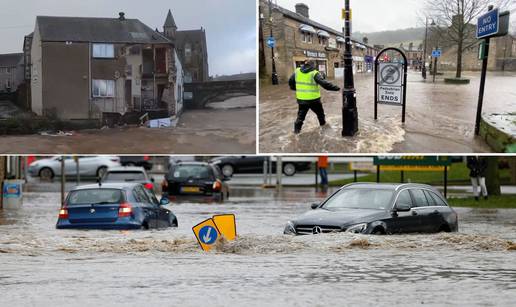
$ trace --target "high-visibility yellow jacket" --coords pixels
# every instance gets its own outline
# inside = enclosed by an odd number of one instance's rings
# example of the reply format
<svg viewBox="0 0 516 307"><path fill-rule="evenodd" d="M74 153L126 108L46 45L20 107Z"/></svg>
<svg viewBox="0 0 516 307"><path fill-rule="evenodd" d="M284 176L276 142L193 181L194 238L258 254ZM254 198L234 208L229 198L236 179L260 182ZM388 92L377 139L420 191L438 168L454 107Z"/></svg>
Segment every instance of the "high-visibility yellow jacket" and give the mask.
<svg viewBox="0 0 516 307"><path fill-rule="evenodd" d="M306 73L302 72L301 68L297 68L295 73L296 89L296 98L299 100L313 100L317 99L321 97L319 85L315 82L315 76L319 73L316 69Z"/></svg>

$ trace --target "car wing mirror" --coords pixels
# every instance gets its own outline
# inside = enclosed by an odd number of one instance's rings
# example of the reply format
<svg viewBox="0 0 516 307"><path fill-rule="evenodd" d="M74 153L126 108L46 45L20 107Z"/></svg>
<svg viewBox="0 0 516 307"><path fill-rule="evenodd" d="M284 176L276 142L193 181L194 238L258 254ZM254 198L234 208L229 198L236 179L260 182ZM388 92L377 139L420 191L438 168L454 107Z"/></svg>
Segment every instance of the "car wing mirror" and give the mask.
<svg viewBox="0 0 516 307"><path fill-rule="evenodd" d="M320 204L318 203L312 203L311 208L311 209L315 210L315 209L319 208Z"/></svg>
<svg viewBox="0 0 516 307"><path fill-rule="evenodd" d="M400 204L396 204L395 209L394 207L395 211L400 212L406 212L410 211L411 207L411 205L404 203L398 203Z"/></svg>
<svg viewBox="0 0 516 307"><path fill-rule="evenodd" d="M155 181L156 180L152 177L151 176L150 180L153 184Z"/></svg>
<svg viewBox="0 0 516 307"><path fill-rule="evenodd" d="M169 197L163 196L161 197L163 198L161 198L159 203L161 206L168 205L170 202L168 198Z"/></svg>

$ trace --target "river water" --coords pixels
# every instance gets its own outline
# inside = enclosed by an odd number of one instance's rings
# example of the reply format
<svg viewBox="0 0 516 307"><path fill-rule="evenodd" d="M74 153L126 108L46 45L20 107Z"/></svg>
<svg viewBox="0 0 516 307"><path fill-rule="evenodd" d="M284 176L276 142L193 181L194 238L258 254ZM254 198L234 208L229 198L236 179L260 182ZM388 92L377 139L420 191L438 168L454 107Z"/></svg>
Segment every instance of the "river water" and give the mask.
<svg viewBox="0 0 516 307"><path fill-rule="evenodd" d="M74 304L102 306L109 305L234 306L288 306L311 305L315 306L365 304L411 306L416 304L435 305L510 305L516 300L516 245L516 210L459 209L460 232L455 234L372 236L341 234L295 237L281 235L286 221L309 209L310 203L319 201L326 195L307 189L285 189L281 194L271 190L240 189L233 192L232 200L224 204L202 204L190 203L174 204L171 208L178 217L179 227L175 229L140 231L84 231L55 229L59 198L59 193L27 193L22 209L0 211L0 305L7 306L33 305L37 306ZM214 251L207 253L200 251L190 228L212 214L236 213L239 238L233 242L219 243Z"/></svg>

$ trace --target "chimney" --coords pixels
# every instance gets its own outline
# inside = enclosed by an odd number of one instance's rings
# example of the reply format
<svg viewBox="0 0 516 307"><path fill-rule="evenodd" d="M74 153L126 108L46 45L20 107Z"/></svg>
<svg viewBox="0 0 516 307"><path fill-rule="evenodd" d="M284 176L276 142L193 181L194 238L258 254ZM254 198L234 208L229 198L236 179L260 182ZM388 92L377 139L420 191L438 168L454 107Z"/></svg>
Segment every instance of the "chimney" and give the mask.
<svg viewBox="0 0 516 307"><path fill-rule="evenodd" d="M303 3L299 3L295 5L296 13L301 15L307 18L309 18L309 7L305 4Z"/></svg>
<svg viewBox="0 0 516 307"><path fill-rule="evenodd" d="M124 21L125 19L125 13L123 12L119 12L119 19L120 21Z"/></svg>

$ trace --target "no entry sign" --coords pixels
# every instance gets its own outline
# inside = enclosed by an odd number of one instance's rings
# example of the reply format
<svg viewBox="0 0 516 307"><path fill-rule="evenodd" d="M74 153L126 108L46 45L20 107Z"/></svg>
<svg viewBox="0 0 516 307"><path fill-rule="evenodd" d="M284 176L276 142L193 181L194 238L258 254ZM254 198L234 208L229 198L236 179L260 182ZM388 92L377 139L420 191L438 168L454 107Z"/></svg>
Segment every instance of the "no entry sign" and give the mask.
<svg viewBox="0 0 516 307"><path fill-rule="evenodd" d="M375 61L375 103L374 116L376 121L378 114L378 104L385 104L402 106L402 122L405 123L406 91L407 67L406 65L407 61L405 54L400 50L396 48L386 48L379 53ZM398 56L389 56L385 53L389 51L400 54ZM399 58L403 58L402 62L396 59Z"/></svg>

